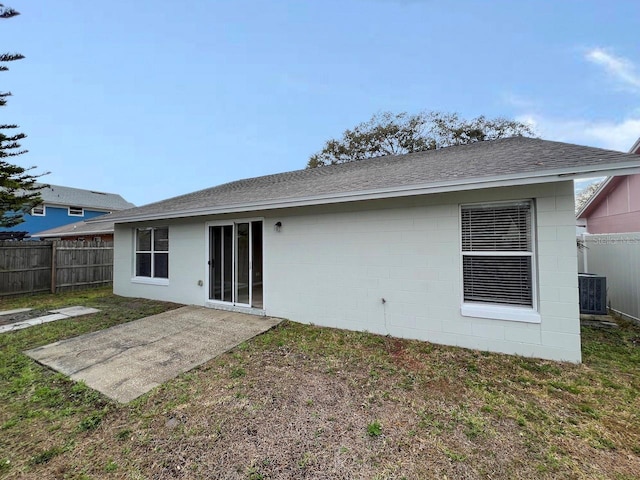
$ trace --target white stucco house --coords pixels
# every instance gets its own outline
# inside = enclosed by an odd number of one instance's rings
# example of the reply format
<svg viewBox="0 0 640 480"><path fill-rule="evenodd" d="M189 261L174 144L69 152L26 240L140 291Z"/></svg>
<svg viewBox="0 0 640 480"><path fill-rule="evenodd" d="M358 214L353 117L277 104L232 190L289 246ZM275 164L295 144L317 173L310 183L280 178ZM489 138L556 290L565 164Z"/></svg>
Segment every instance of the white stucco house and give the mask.
<svg viewBox="0 0 640 480"><path fill-rule="evenodd" d="M115 228L114 292L118 295L149 298L286 318L294 321L390 335L476 349L575 362L581 361L577 282L573 178L638 172L640 159L637 155L529 138L512 138L399 156L378 158L352 163L284 173L237 181L111 215Z"/></svg>

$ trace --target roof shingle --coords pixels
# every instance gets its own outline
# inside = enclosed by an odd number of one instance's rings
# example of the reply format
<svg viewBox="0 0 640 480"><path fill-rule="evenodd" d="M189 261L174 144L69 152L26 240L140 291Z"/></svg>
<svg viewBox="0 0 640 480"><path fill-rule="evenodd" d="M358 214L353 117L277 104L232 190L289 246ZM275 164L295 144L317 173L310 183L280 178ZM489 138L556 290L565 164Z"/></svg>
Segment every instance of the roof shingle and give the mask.
<svg viewBox="0 0 640 480"><path fill-rule="evenodd" d="M114 221L110 219L106 220L103 218L109 218L110 214L108 214L97 217L96 216L90 224L86 221L81 221L57 227L32 234L31 237L48 238L52 238L82 235L93 235L114 233Z"/></svg>
<svg viewBox="0 0 640 480"><path fill-rule="evenodd" d="M400 188L481 182L486 179L501 178L505 179L554 173L598 171L612 165L640 167L640 158L636 155L590 147L523 137L514 137L403 155L380 157L338 165L307 169L240 180L150 204L112 215L114 220L131 221L137 218L171 218L189 212L204 214L209 210L219 212L221 208L268 202L284 202L292 200L336 196L386 189L390 192Z"/></svg>
<svg viewBox="0 0 640 480"><path fill-rule="evenodd" d="M51 204L67 206L73 206L111 211L117 211L131 208L135 205L126 201L124 198L117 194L100 192L69 187L56 185L48 185L39 192L45 204Z"/></svg>

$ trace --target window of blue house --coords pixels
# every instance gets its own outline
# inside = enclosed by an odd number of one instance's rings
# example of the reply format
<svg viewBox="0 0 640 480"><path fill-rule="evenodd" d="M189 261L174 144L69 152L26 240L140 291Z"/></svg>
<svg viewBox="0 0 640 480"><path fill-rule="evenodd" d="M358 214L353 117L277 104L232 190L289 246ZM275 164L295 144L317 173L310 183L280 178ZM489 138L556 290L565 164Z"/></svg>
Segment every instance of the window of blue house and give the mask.
<svg viewBox="0 0 640 480"><path fill-rule="evenodd" d="M34 207L33 207L31 211L31 215L34 216L46 216L46 209L45 205L38 205Z"/></svg>
<svg viewBox="0 0 640 480"><path fill-rule="evenodd" d="M72 206L68 206L68 215L71 216L84 216L84 211L83 207Z"/></svg>

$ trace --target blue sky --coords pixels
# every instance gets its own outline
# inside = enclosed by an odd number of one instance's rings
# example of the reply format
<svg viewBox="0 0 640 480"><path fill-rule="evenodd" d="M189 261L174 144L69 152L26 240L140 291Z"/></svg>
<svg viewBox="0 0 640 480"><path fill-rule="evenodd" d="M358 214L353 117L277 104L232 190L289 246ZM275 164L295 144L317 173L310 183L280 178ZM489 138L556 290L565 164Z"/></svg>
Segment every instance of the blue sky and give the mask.
<svg viewBox="0 0 640 480"><path fill-rule="evenodd" d="M213 1L115 0L108 2L56 1L44 7L44 2L9 0L5 4L19 10L22 16L1 22L0 39L3 50L22 53L27 57L2 74L2 89L14 93L3 113L2 122L16 122L28 136L23 145L31 151L16 162L52 172L44 180L50 183L118 193L139 205L242 178L303 168L309 156L322 148L324 142L380 111L441 110L471 116L504 116L531 122L541 137L626 151L640 135L640 1L468 1L446 2L412 0L310 1Z"/></svg>

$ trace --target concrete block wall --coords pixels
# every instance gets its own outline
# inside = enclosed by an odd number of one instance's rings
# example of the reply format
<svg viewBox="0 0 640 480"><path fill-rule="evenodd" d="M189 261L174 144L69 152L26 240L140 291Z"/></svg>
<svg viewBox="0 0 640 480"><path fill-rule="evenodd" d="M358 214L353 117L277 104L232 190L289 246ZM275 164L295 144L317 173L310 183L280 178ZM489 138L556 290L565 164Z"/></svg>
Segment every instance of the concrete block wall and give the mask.
<svg viewBox="0 0 640 480"><path fill-rule="evenodd" d="M170 221L116 225L114 239L114 293L119 295L152 299L194 305L204 305L206 293L205 286L206 263L205 224L202 220ZM167 285L146 284L132 281L134 269L134 232L136 227L150 227L152 226L169 226L169 280ZM203 285L198 285L201 280Z"/></svg>
<svg viewBox="0 0 640 480"><path fill-rule="evenodd" d="M306 323L371 332L477 349L576 362L581 361L578 303L576 247L572 181L551 184L501 188L369 202L290 209L247 214L264 219L264 308L266 314ZM540 324L462 316L460 310L462 299L459 204L521 199L535 198L537 226L537 262ZM222 218L209 217L117 226L115 240L114 292L118 294L200 305L206 304L207 244L206 222ZM133 259L133 227L169 224L170 245L169 258L170 277L168 286L132 283ZM278 232L273 226L282 221L282 227Z"/></svg>
<svg viewBox="0 0 640 480"><path fill-rule="evenodd" d="M302 209L291 214L280 213L265 222L265 306L268 314L308 323L431 341L438 343L499 352L577 362L581 361L572 181L555 184L473 191L380 202L370 205L330 207L312 212ZM537 240L539 312L543 320L538 324L461 316L462 291L459 218L459 204L535 198L539 231ZM276 220L284 225L278 233L268 226Z"/></svg>

